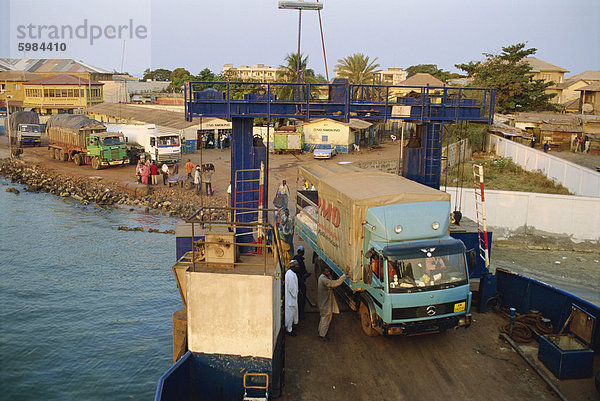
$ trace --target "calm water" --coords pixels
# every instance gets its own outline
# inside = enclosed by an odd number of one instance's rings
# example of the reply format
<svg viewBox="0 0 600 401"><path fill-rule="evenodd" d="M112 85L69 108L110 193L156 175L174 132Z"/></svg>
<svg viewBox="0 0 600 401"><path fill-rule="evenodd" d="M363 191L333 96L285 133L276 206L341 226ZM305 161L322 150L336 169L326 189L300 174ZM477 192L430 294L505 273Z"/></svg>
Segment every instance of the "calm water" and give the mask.
<svg viewBox="0 0 600 401"><path fill-rule="evenodd" d="M12 185L22 191L19 195L5 192L8 180L0 180L0 400L153 400L158 378L171 366L171 314L182 306L171 269L175 256L175 235L118 231L116 226L174 229L175 219L136 211L116 210L106 211L49 195L24 192L20 186Z"/></svg>

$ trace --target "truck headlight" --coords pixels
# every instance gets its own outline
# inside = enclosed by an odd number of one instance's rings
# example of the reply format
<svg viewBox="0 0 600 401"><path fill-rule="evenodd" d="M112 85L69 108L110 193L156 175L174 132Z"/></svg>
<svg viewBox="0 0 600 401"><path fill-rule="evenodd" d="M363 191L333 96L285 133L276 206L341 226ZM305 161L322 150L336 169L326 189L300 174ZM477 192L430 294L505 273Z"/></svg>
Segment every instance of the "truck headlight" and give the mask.
<svg viewBox="0 0 600 401"><path fill-rule="evenodd" d="M396 234L400 234L403 230L403 229L401 225L398 225L394 227L394 231Z"/></svg>
<svg viewBox="0 0 600 401"><path fill-rule="evenodd" d="M432 227L434 230L438 230L440 227L440 226L439 222L436 221L432 223Z"/></svg>

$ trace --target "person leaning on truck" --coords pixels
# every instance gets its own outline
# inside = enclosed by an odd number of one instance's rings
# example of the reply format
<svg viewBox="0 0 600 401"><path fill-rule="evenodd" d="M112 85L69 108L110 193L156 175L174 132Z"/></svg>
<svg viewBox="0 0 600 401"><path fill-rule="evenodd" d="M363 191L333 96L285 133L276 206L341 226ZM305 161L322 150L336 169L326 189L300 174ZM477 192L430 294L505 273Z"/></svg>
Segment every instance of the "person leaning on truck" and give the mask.
<svg viewBox="0 0 600 401"><path fill-rule="evenodd" d="M320 312L320 319L318 327L318 334L320 339L326 342L330 341L329 337L326 336L334 313L339 314L339 308L332 290L342 285L349 271L349 268L335 281L332 276L332 271L330 267L326 266L323 271L318 280L318 304Z"/></svg>

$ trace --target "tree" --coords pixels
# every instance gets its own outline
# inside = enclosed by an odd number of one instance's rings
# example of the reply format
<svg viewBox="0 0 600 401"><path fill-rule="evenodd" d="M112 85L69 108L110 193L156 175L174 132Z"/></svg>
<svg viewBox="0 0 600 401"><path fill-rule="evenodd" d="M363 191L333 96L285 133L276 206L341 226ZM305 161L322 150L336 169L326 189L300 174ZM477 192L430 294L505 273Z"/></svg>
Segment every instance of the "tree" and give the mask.
<svg viewBox="0 0 600 401"><path fill-rule="evenodd" d="M298 79L298 57L297 53L291 53L286 56L284 60L287 64L278 66L285 70L279 74L278 79L282 82L296 83ZM303 56L300 52L300 75L303 82L310 83L314 83L316 80L314 70L307 68L308 56Z"/></svg>
<svg viewBox="0 0 600 401"><path fill-rule="evenodd" d="M439 68L434 64L418 64L406 68L408 78L418 73L427 73L435 77L444 82L452 78L457 78L461 76L456 73L452 73Z"/></svg>
<svg viewBox="0 0 600 401"><path fill-rule="evenodd" d="M145 81L149 79L151 80L160 81L170 81L171 71L167 69L159 68L160 69L153 70L147 69L144 71L144 75L142 79Z"/></svg>
<svg viewBox="0 0 600 401"><path fill-rule="evenodd" d="M378 58L376 57L371 61L369 57L361 53L356 53L342 59L338 59L338 64L335 65L334 69L338 77L348 79L350 84L371 84L373 81L373 72L380 66L376 62Z"/></svg>
<svg viewBox="0 0 600 401"><path fill-rule="evenodd" d="M284 70L278 74L278 81L286 83L297 83L298 79L298 53L289 53L284 59L286 63L285 65L278 66ZM299 92L295 85L281 85L277 87L277 98L284 100L299 99L303 98L304 92ZM308 60L308 56L303 56L300 53L300 77L303 83L317 83L317 81L314 70L307 68Z"/></svg>
<svg viewBox="0 0 600 401"><path fill-rule="evenodd" d="M487 60L480 62L471 62L464 64L457 64L456 67L467 72L474 79L472 86L492 88L496 89L496 110L502 113L509 113L517 111L531 111L556 110L556 106L549 102L556 95L545 93L546 89L555 83L542 80L533 79L532 67L522 59L536 53L537 49L533 48L526 49L524 42L502 48L501 54L482 53Z"/></svg>
<svg viewBox="0 0 600 401"><path fill-rule="evenodd" d="M184 68L180 68L182 67L178 68L177 68L171 72L170 76L170 80L173 81L181 78L187 76L191 76L191 73L187 70Z"/></svg>

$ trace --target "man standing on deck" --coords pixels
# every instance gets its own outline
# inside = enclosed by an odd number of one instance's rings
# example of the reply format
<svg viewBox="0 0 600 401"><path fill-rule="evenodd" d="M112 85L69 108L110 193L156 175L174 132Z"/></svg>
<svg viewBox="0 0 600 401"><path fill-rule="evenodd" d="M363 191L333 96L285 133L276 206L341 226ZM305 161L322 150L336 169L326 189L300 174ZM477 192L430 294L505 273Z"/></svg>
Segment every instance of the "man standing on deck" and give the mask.
<svg viewBox="0 0 600 401"><path fill-rule="evenodd" d="M291 260L289 264L289 267L285 275L285 320L286 334L287 334L295 338L296 334L293 330L293 324L298 324L298 278L296 272L298 265L297 261Z"/></svg>
<svg viewBox="0 0 600 401"><path fill-rule="evenodd" d="M300 245L297 250L297 254L292 258L298 263L298 268L296 272L298 277L298 307L299 315L300 319L304 319L304 312L306 300L306 280L311 274L307 272L304 259L304 247Z"/></svg>
<svg viewBox="0 0 600 401"><path fill-rule="evenodd" d="M339 314L339 308L332 290L342 285L349 271L349 267L337 280L333 280L331 268L326 266L323 271L318 280L318 304L320 311L320 319L318 329L318 334L320 339L326 342L330 341L329 337L326 336L334 313Z"/></svg>

